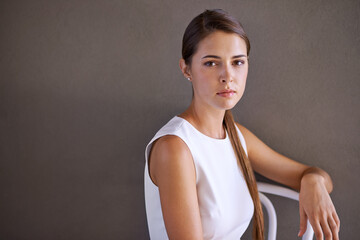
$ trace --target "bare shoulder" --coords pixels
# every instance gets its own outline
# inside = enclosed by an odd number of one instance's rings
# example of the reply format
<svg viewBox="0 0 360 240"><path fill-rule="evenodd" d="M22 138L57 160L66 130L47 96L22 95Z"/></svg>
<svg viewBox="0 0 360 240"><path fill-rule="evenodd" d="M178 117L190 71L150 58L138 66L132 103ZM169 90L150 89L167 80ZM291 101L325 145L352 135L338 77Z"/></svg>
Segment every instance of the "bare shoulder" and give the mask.
<svg viewBox="0 0 360 240"><path fill-rule="evenodd" d="M202 239L202 228L197 196L196 179L195 167L190 150L184 141L179 137L172 135L166 135L157 140L153 147L153 150L150 154L150 175L154 183L158 186L161 205L165 226L169 239Z"/></svg>
<svg viewBox="0 0 360 240"><path fill-rule="evenodd" d="M191 153L188 147L184 141L179 137L174 135L166 135L162 137L161 137L154 142L152 148L150 155L150 158L159 159L159 161L164 162L170 162L170 160L168 159L176 159L172 161L171 162L177 161L175 160L183 157L188 158L186 157L191 157Z"/></svg>
<svg viewBox="0 0 360 240"><path fill-rule="evenodd" d="M166 178L168 174L172 175L177 174L182 171L185 172L182 174L194 173L192 155L187 145L180 137L173 135L166 135L159 138L153 143L149 158L149 166L150 176L154 183L158 186L158 180Z"/></svg>
<svg viewBox="0 0 360 240"><path fill-rule="evenodd" d="M245 139L245 141L248 137L249 139L249 135L252 134L246 127L237 122L235 122L237 127L238 127Z"/></svg>
<svg viewBox="0 0 360 240"><path fill-rule="evenodd" d="M242 134L245 140L247 147L248 154L250 155L253 149L257 149L259 146L263 144L261 140L256 137L251 131L244 126L239 123L236 122L237 127L238 127Z"/></svg>
<svg viewBox="0 0 360 240"><path fill-rule="evenodd" d="M154 142L152 146L152 152L156 152L161 153L168 154L169 152L173 154L175 150L176 154L189 151L190 152L185 142L179 137L175 135L166 135L161 137Z"/></svg>

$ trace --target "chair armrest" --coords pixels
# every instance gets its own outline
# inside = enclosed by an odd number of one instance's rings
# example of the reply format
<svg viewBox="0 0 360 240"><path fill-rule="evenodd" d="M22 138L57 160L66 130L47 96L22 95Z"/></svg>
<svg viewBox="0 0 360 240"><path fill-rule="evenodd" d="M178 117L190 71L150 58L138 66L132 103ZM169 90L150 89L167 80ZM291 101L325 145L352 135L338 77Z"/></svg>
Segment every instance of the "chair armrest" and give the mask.
<svg viewBox="0 0 360 240"><path fill-rule="evenodd" d="M275 240L276 236L277 222L275 209L272 204L270 200L263 194L261 193L266 193L275 195L291 199L298 201L299 199L299 193L293 190L283 187L267 183L258 182L257 184L261 203L263 204L268 213L269 217L269 228L268 239L271 240ZM308 220L307 223L307 230L304 235L303 234L302 240L312 240L313 238L314 232Z"/></svg>

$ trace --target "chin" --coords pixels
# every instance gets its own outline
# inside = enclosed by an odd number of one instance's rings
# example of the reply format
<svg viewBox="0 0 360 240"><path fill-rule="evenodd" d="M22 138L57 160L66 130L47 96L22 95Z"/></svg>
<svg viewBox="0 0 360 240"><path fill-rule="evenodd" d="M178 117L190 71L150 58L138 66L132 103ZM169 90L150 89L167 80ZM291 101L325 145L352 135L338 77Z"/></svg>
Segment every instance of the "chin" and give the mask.
<svg viewBox="0 0 360 240"><path fill-rule="evenodd" d="M230 110L234 108L236 106L237 102L233 103L229 103L223 104L217 107L220 109L225 110Z"/></svg>
<svg viewBox="0 0 360 240"><path fill-rule="evenodd" d="M233 106L225 108L225 110L230 110L234 108L235 106L234 104Z"/></svg>

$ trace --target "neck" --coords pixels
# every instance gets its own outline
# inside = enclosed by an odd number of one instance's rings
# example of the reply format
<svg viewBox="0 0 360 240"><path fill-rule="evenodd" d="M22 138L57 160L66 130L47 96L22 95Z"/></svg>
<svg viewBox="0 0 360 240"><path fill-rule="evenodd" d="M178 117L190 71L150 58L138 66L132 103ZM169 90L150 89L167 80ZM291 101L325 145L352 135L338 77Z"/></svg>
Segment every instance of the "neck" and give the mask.
<svg viewBox="0 0 360 240"><path fill-rule="evenodd" d="M178 116L187 120L196 128L201 132L206 135L213 138L219 139L223 139L226 137L225 130L223 126L223 122L225 113L225 110L220 110L212 108L205 108L197 105L193 100L187 110Z"/></svg>

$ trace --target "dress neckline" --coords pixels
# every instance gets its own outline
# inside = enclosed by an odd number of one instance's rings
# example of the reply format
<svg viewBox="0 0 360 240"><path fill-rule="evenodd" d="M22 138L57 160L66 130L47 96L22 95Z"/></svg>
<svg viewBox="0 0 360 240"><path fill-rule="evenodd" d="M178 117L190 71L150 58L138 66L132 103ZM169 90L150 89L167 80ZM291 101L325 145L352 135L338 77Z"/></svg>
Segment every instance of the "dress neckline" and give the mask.
<svg viewBox="0 0 360 240"><path fill-rule="evenodd" d="M180 119L184 121L187 124L198 133L198 134L207 139L215 142L224 142L228 140L228 134L226 128L225 131L225 136L226 134L225 138L221 139L213 138L209 136L206 135L200 131L187 120L184 118L177 116L175 116L175 117Z"/></svg>

